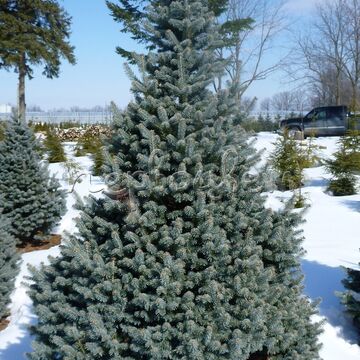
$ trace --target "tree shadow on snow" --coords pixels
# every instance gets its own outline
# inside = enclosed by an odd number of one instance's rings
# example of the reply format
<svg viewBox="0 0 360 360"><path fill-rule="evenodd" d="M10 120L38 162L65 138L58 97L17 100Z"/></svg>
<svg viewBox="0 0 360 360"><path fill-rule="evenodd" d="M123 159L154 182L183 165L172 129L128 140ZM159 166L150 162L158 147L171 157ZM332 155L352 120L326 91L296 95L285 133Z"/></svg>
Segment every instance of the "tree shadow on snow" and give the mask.
<svg viewBox="0 0 360 360"><path fill-rule="evenodd" d="M26 354L26 353L30 353L32 350L31 341L32 343L32 338L27 334L26 336L21 339L20 340L20 344L18 343L13 343L3 350L0 350L0 359L3 360L25 360L27 359Z"/></svg>
<svg viewBox="0 0 360 360"><path fill-rule="evenodd" d="M352 320L345 312L345 307L342 305L338 296L336 296L335 292L343 292L345 290L341 282L346 275L343 269L339 267L331 267L315 262L304 260L302 262L302 269L305 276L304 283L304 293L313 300L322 299L318 307L320 315L324 316L331 325L340 328L342 337L348 341L355 344L357 343L357 332L353 325Z"/></svg>
<svg viewBox="0 0 360 360"><path fill-rule="evenodd" d="M360 212L360 201L354 200L345 200L344 199L343 204L346 206L351 209L355 211Z"/></svg>
<svg viewBox="0 0 360 360"><path fill-rule="evenodd" d="M12 339L11 343L4 349L0 349L0 360L27 360L26 353L30 353L32 350L32 344L33 338L30 334L29 325L35 325L37 320L34 316L29 324L21 324L17 329L16 340Z"/></svg>
<svg viewBox="0 0 360 360"><path fill-rule="evenodd" d="M318 179L313 179L305 180L305 187L327 187L328 185L329 180L324 178L316 178Z"/></svg>

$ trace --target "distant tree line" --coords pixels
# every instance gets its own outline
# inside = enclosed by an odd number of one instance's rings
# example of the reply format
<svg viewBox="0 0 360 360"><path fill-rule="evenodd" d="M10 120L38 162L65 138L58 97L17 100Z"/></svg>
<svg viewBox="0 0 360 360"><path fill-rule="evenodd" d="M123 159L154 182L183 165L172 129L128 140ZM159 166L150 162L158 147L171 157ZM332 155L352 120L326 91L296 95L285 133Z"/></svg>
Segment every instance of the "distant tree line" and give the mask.
<svg viewBox="0 0 360 360"><path fill-rule="evenodd" d="M260 103L260 110L265 113L274 112L289 112L302 113L308 110L312 107L311 98L301 90L295 90L291 91L285 91L279 92L275 94L271 97L264 98Z"/></svg>
<svg viewBox="0 0 360 360"><path fill-rule="evenodd" d="M68 107L63 107L53 108L48 110L44 110L41 106L37 105L30 105L26 107L26 111L29 112L106 112L111 111L111 107L110 105L106 105L104 106L98 105L86 107L82 107L77 105Z"/></svg>

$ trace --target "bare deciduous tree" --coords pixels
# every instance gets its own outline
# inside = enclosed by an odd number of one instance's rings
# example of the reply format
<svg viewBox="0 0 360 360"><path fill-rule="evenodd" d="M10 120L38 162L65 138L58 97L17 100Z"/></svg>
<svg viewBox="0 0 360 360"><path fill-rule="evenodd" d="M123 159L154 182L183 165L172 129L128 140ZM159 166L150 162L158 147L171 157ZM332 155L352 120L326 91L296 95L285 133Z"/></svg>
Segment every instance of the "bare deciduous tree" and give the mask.
<svg viewBox="0 0 360 360"><path fill-rule="evenodd" d="M271 100L268 96L267 98L265 98L261 101L260 106L260 110L267 112L270 112L271 108Z"/></svg>
<svg viewBox="0 0 360 360"><path fill-rule="evenodd" d="M360 79L360 0L327 0L317 5L315 19L308 27L308 31L296 36L295 46L293 50L288 73L296 80L302 80L304 86L311 90L313 94L313 103L319 104L335 105L346 104L356 108L359 103L358 91Z"/></svg>
<svg viewBox="0 0 360 360"><path fill-rule="evenodd" d="M265 62L266 57L269 51L273 49L273 40L285 26L285 17L283 11L286 0L229 0L228 7L225 15L224 21L236 22L245 19L251 18L253 21L250 27L239 32L234 42L225 49L222 50L221 56L230 56L230 60L226 70L229 79L231 83L237 85L237 96L240 102L243 95L253 82L264 79L270 74L279 68L281 62L277 60L273 63ZM223 78L217 80L216 88L220 88L222 85Z"/></svg>
<svg viewBox="0 0 360 360"><path fill-rule="evenodd" d="M293 107L292 111L295 111L299 113L303 113L306 111L310 110L311 105L309 101L309 97L307 92L302 89L297 89L292 91L292 103Z"/></svg>
<svg viewBox="0 0 360 360"><path fill-rule="evenodd" d="M343 17L342 17L344 24L346 36L346 57L344 63L344 69L351 84L352 91L350 104L353 109L358 109L359 101L358 91L360 78L360 0L348 0L344 1L338 0L343 5Z"/></svg>
<svg viewBox="0 0 360 360"><path fill-rule="evenodd" d="M303 113L311 107L307 93L302 90L298 89L297 90L285 91L280 92L273 95L271 99L267 98L263 100L266 106L270 105L271 110L279 112L294 112ZM261 107L262 110L266 110L262 106Z"/></svg>
<svg viewBox="0 0 360 360"><path fill-rule="evenodd" d="M347 41L345 28L343 20L344 14L344 0L337 0L317 5L317 11L318 19L315 25L319 37L317 40L318 43L316 47L319 54L319 58L325 62L325 64L330 64L335 78L335 101L336 105L340 105L342 101L341 96L341 80L344 69L344 63L346 55L346 47L345 45Z"/></svg>
<svg viewBox="0 0 360 360"><path fill-rule="evenodd" d="M293 93L289 91L282 91L284 92L280 92L273 95L271 102L273 110L281 112L285 112L292 111L294 108L294 100Z"/></svg>

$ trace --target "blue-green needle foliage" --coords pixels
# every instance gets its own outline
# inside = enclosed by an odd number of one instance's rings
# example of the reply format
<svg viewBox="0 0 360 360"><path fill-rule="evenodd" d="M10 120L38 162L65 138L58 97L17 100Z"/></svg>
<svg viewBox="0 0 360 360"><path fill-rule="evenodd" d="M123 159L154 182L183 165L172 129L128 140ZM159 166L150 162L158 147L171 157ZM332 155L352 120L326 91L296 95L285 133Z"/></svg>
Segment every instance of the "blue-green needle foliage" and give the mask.
<svg viewBox="0 0 360 360"><path fill-rule="evenodd" d="M0 210L0 320L9 315L8 307L7 307L10 301L10 295L14 288L15 279L18 273L19 267L19 261L20 257L16 251L16 243L14 238L10 234L9 229L10 225L8 219L6 219L4 215L1 214L1 208Z"/></svg>
<svg viewBox="0 0 360 360"><path fill-rule="evenodd" d="M358 331L359 337L359 344L360 342L360 270L356 269L346 268L347 275L346 279L342 281L347 291L341 294L340 294L342 302L345 306L348 313L353 319L354 324ZM360 262L359 265L360 268Z"/></svg>
<svg viewBox="0 0 360 360"><path fill-rule="evenodd" d="M39 322L33 329L35 337L34 350L28 357L33 360L48 359L151 359L216 360L224 359L245 360L258 358L314 360L318 358L317 336L320 328L309 320L315 309L302 294L302 278L299 263L301 237L294 230L301 220L288 209L275 213L264 206L264 180L248 174L257 157L240 129L232 124L236 108L231 91L215 95L209 89L212 79L223 69L223 64L215 59L213 51L218 33L206 1L192 0L172 1L158 0L156 8L148 8L146 17L148 33L154 44L154 51L138 61L140 75L138 79L128 68L135 99L124 112L116 114L113 137L109 145L105 172L112 191L120 190L117 198L88 199L78 223L79 233L74 235L62 246L61 257L51 260L50 265L33 272L34 283L29 290Z"/></svg>
<svg viewBox="0 0 360 360"><path fill-rule="evenodd" d="M49 175L47 165L43 164L37 150L38 144L30 128L23 122L14 118L8 124L6 128L4 141L0 142L0 197L3 197L0 207L3 208L3 212L11 221L11 232L19 242L30 242L47 234L51 229L59 220L65 209L65 193L60 188L59 182L54 177Z"/></svg>

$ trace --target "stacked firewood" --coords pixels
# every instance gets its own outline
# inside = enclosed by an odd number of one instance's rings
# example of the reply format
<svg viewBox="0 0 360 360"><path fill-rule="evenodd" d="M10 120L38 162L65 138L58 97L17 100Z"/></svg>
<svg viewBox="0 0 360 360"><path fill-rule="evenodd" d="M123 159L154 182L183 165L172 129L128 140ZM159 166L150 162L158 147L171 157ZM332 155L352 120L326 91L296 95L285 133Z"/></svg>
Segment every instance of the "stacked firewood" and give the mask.
<svg viewBox="0 0 360 360"><path fill-rule="evenodd" d="M76 127L65 129L56 129L56 134L60 140L61 142L68 141L76 141L80 139L81 137L85 136L94 137L98 137L101 135L110 136L111 131L109 127L102 125L91 125L83 128L77 127Z"/></svg>

